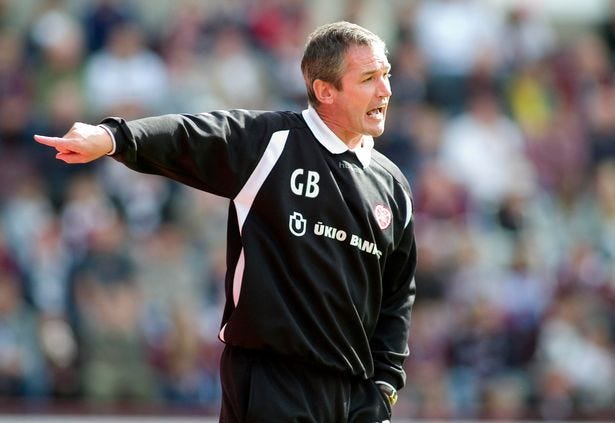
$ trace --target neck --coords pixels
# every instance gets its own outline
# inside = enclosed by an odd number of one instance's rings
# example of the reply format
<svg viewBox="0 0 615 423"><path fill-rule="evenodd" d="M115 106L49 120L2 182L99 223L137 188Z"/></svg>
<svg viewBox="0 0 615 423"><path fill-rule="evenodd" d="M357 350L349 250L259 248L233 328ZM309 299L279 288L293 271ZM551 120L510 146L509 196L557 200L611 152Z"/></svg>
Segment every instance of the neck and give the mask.
<svg viewBox="0 0 615 423"><path fill-rule="evenodd" d="M348 131L342 123L335 117L335 113L330 112L327 108L322 106L315 110L321 119L326 125L340 140L346 144L349 149L353 149L361 145L363 137L363 135L359 133Z"/></svg>

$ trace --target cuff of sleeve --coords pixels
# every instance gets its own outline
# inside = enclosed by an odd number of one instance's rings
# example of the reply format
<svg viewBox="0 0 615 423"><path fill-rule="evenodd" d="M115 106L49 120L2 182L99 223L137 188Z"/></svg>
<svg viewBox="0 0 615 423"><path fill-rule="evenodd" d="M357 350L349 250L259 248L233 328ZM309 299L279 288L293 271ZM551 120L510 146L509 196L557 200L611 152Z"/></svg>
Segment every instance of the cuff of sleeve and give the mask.
<svg viewBox="0 0 615 423"><path fill-rule="evenodd" d="M388 385L398 391L405 383L405 378L403 374L399 375L383 370L379 370L381 371L376 371L372 379L373 379L375 383Z"/></svg>
<svg viewBox="0 0 615 423"><path fill-rule="evenodd" d="M394 391L397 391L397 389L391 384L385 381L377 380L375 380L374 383L378 385L383 385L389 388Z"/></svg>
<svg viewBox="0 0 615 423"><path fill-rule="evenodd" d="M106 153L106 155L111 156L116 153L116 146L117 148L115 137L110 128L105 125L101 124L97 125L108 133L111 138L112 142L112 148L110 152Z"/></svg>

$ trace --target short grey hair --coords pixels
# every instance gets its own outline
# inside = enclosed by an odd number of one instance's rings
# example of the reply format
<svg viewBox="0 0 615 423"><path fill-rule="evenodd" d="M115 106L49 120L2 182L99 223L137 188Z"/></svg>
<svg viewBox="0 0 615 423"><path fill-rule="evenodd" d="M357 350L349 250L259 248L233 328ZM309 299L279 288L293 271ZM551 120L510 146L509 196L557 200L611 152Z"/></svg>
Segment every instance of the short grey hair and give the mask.
<svg viewBox="0 0 615 423"><path fill-rule="evenodd" d="M370 31L356 24L344 21L322 25L314 30L308 37L301 63L301 68L307 89L308 103L314 107L318 106L319 102L315 95L313 88L313 82L318 79L330 83L337 89L341 89L341 82L345 67L345 54L351 46L380 46L386 54L386 45L382 39Z"/></svg>

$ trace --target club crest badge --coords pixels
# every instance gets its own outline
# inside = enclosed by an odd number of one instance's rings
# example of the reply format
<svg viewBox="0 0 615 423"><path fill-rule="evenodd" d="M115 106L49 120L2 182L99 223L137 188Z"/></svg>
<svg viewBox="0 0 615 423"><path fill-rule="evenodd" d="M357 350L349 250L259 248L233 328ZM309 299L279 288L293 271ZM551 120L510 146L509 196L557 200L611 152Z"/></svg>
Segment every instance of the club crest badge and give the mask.
<svg viewBox="0 0 615 423"><path fill-rule="evenodd" d="M378 224L381 230L384 230L390 226L392 219L392 215L391 211L388 206L381 204L377 204L374 208L374 215Z"/></svg>

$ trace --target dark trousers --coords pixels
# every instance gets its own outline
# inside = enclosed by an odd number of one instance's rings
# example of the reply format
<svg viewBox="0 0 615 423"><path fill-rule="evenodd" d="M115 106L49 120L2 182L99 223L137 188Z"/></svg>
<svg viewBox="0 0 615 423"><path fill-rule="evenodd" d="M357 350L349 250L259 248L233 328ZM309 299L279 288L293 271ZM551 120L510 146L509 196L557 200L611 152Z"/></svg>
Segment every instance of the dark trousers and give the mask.
<svg viewBox="0 0 615 423"><path fill-rule="evenodd" d="M392 414L389 405L373 381L348 376L264 353L234 347L226 346L221 359L222 405L220 422L225 423L300 423L340 423L344 422L363 423L387 422Z"/></svg>

